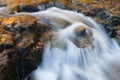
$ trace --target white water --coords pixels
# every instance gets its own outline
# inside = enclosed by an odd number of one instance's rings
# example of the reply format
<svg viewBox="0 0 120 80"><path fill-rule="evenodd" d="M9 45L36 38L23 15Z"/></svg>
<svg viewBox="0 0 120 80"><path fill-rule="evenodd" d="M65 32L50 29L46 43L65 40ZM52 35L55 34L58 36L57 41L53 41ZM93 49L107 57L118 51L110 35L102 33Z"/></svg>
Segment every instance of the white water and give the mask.
<svg viewBox="0 0 120 80"><path fill-rule="evenodd" d="M61 45L64 48L55 47L51 47L51 43L49 41L48 43L45 47L44 49L43 58L42 62L35 71L31 74L34 78L36 80L120 80L120 48L118 44L113 40L108 37L105 32L103 28L91 19L79 13L76 13L71 11L63 10L55 8L51 8L43 12L47 12L47 13L43 15L50 15L48 16L55 17L52 15L62 20L66 20L66 21L71 23L70 25L63 29L57 29L59 35L57 41L58 39L58 43L57 46ZM83 48L79 48L69 39L74 38L76 38L74 33L74 29L79 26L83 26L87 28L88 33L92 33L91 37L92 41L92 43L89 47ZM55 23L54 19L51 23L51 24ZM52 19L49 17L47 17L48 20ZM59 14L59 16L57 17L57 14ZM59 27L55 26L57 27L55 28L61 28ZM64 45L61 43L64 42ZM38 12L37 15L39 15ZM57 23L56 23L57 25L59 24Z"/></svg>

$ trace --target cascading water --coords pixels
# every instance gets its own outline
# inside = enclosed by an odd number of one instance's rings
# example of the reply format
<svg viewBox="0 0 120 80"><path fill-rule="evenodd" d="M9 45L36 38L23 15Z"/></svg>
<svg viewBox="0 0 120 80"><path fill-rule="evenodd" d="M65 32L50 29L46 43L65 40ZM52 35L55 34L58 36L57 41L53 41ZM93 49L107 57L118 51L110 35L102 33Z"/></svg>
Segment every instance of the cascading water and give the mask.
<svg viewBox="0 0 120 80"><path fill-rule="evenodd" d="M57 38L54 38L56 45L52 46L51 41L48 42L44 49L43 58L42 62L35 71L30 74L34 77L34 80L120 80L120 48L118 44L113 40L108 37L105 32L101 25L98 24L91 19L79 13L76 13L71 11L63 10L56 8L51 8L47 10L39 12L40 14L36 13L32 13L38 18L43 18L39 21L45 21L46 19L50 21L51 19L51 24L59 28L57 29L55 28L58 34ZM81 48L76 46L73 41L76 37L74 32L75 28L79 27L82 26L86 28L86 32L91 35L90 37L92 41L90 45L87 47L85 47ZM61 20L65 20L70 23L70 25L63 29L58 29L60 28L59 24L61 24L56 22L50 17L60 19ZM59 14L58 18L57 16L54 17L53 15L55 14ZM44 16L42 15L41 14L47 12ZM48 15L50 16L49 18Z"/></svg>

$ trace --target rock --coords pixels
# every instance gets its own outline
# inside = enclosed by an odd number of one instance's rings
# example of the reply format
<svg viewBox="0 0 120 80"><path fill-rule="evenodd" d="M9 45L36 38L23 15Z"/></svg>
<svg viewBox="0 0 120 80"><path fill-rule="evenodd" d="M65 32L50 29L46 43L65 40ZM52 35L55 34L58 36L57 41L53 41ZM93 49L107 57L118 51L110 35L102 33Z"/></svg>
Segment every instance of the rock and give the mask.
<svg viewBox="0 0 120 80"><path fill-rule="evenodd" d="M45 37L43 41L45 41L45 43L50 43L51 48L55 48L53 47L58 48L64 50L66 50L68 43L67 44L67 39L71 40L78 48L82 48L89 47L91 45L92 41L92 32L89 31L89 29L87 29L83 26L78 26L77 29L76 27L72 35L71 33L68 37L65 33L64 36L61 36L61 33L60 33L56 31L50 31L47 33L48 35L45 34L44 38Z"/></svg>
<svg viewBox="0 0 120 80"><path fill-rule="evenodd" d="M73 42L78 46L76 47L82 48L89 47L91 43L92 42L90 37L92 36L90 36L86 33L85 33L83 34L82 35L75 39L74 40Z"/></svg>
<svg viewBox="0 0 120 80"><path fill-rule="evenodd" d="M76 28L75 28L74 32L77 37L78 37L83 34L85 33L86 29L86 28L81 26Z"/></svg>
<svg viewBox="0 0 120 80"><path fill-rule="evenodd" d="M120 25L116 26L114 26L114 29L111 34L111 37L117 39L117 40L120 45Z"/></svg>
<svg viewBox="0 0 120 80"><path fill-rule="evenodd" d="M5 13L8 9L8 12L7 13L11 14L21 12L34 12L39 11L38 4L40 3L46 5L45 7L47 7L47 5L46 4L51 2L51 0L7 0L3 1L0 1L0 6L6 6L6 10L4 10Z"/></svg>
<svg viewBox="0 0 120 80"><path fill-rule="evenodd" d="M1 52L0 53L0 77L1 75L0 80L10 79L8 80L15 80L15 77L12 76L15 76L15 71L14 73L15 68L14 70L11 63L10 65L10 61L7 53L9 53L5 50Z"/></svg>
<svg viewBox="0 0 120 80"><path fill-rule="evenodd" d="M34 11L38 11L37 5L38 7L37 2L35 2L31 0L7 0L2 2L1 1L1 6L2 4L6 5L9 10L10 10L9 13L14 13L24 11L33 12ZM29 9L29 10L28 11L28 9Z"/></svg>
<svg viewBox="0 0 120 80"><path fill-rule="evenodd" d="M115 29L115 26L120 26L120 14L119 16L120 12L120 7L119 9L120 5L119 6L120 2L117 0L114 1L110 0L98 1L96 0L96 2L94 1L91 3L87 4L87 6L89 6L91 10L87 10L87 14L86 12L82 12L85 14L89 16L94 18L97 22L103 25L107 32L110 37L114 38L119 41L120 39L116 37L118 33L117 32L118 29ZM84 11L83 9L82 11Z"/></svg>
<svg viewBox="0 0 120 80"><path fill-rule="evenodd" d="M12 35L8 34L2 34L1 37L1 41L0 39L1 46L2 44L4 48L9 48L13 46L14 44Z"/></svg>
<svg viewBox="0 0 120 80"><path fill-rule="evenodd" d="M0 6L7 6L7 8L1 8L0 10L5 10L4 13L0 13L0 80L21 80L27 76L30 72L37 68L38 65L42 58L43 45L51 38L52 47L53 46L57 46L55 45L59 44L61 45L56 47L60 48L65 49L66 46L64 46L66 44L65 40L64 42L55 41L56 38L58 38L55 34L50 38L50 37L49 32L51 28L49 28L49 25L45 25L44 23L39 23L37 22L35 17L28 15L21 15L11 16L6 13L14 13L24 11L30 12L34 12L38 10L38 8L37 8L39 1L41 4L45 4L44 7L48 7L50 0L43 0L45 1L39 0L34 0L32 3L32 0L7 0L4 2L0 2ZM58 0L61 1L61 5L59 5L59 2L56 4L63 8L73 10L84 13L85 14L88 16L94 17L97 21L98 17L100 21L97 22L103 24L108 32L108 34L115 38L120 42L120 30L119 32L120 28L119 26L120 24L119 20L120 18L120 10L119 3L116 3L116 1L111 1L113 0L107 1L109 0L103 1L96 1L96 0L92 2L89 0L91 2L84 3L84 4L80 2L78 4L75 2L63 2L67 0ZM90 36L87 32L86 34L86 29L82 28L83 29L79 29L75 30L77 37L78 38L74 39L74 42L77 46L82 48L87 47L91 44L90 38L91 34ZM47 36L49 36L46 40L44 38ZM77 0L79 1L84 1L82 0ZM56 5L55 3L54 1L54 5ZM81 35L82 33L82 36L78 36ZM65 47L60 46L62 45ZM83 0L86 1L88 0Z"/></svg>
<svg viewBox="0 0 120 80"><path fill-rule="evenodd" d="M35 69L36 69L40 62L42 58L43 45L43 38L41 36L47 31L51 29L41 23L37 23L36 18L32 16L28 15L17 15L15 16L5 17L1 17L0 20L0 75L0 80L21 80L26 77L29 73Z"/></svg>
<svg viewBox="0 0 120 80"><path fill-rule="evenodd" d="M110 16L109 20L113 26L115 26L120 25L120 17L114 16Z"/></svg>
<svg viewBox="0 0 120 80"><path fill-rule="evenodd" d="M19 16L15 16L8 18L7 18L2 21L1 25L8 25L12 27L13 26L15 28L29 28L30 26L34 26L36 23L36 18L32 16L26 15L17 15Z"/></svg>
<svg viewBox="0 0 120 80"><path fill-rule="evenodd" d="M40 10L36 7L30 6L19 5L18 10L18 12L36 12Z"/></svg>
<svg viewBox="0 0 120 80"><path fill-rule="evenodd" d="M80 27L75 28L74 32L76 36L76 37L73 41L76 46L80 48L84 48L90 46L92 42L91 40L92 34L92 32L87 33L89 32L85 32L89 30L83 26L78 26Z"/></svg>

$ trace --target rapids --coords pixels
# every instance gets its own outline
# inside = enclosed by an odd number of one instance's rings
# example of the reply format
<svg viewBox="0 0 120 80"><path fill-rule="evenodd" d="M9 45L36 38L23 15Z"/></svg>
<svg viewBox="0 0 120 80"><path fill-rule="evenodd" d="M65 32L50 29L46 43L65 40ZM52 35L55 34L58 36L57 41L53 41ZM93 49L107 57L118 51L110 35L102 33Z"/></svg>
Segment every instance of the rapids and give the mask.
<svg viewBox="0 0 120 80"><path fill-rule="evenodd" d="M57 44L56 45L51 47L52 43L49 41L46 46L45 44L44 51L42 61L36 70L31 73L28 77L31 76L35 79L33 80L120 80L120 48L118 44L117 44L115 40L109 38L106 33L102 25L98 24L90 18L83 15L83 14L71 11L59 9L54 7L55 8L50 8L44 11L42 11L34 13L25 13L28 14L35 16L38 20L47 24L55 30L56 30L58 34L57 39L55 38L57 40ZM91 44L87 47L82 48L78 47L74 44L72 39L73 39L77 38L74 32L75 28L80 27L82 27L81 26L86 28L86 33L90 34ZM67 25L66 25L64 21L66 21ZM57 22L57 21L61 21L62 22ZM27 80L27 79L28 78L24 79Z"/></svg>

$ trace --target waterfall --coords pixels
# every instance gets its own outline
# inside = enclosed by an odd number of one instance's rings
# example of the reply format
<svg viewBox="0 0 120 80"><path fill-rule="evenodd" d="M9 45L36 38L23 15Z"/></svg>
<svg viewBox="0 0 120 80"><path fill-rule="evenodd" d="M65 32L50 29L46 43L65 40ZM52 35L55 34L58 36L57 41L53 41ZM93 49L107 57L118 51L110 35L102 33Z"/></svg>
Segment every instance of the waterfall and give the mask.
<svg viewBox="0 0 120 80"><path fill-rule="evenodd" d="M47 23L52 25L49 25L57 32L57 34L52 40L54 42L51 42L51 40L46 44L44 48L43 57L41 64L39 65L37 69L30 74L31 75L33 76L34 80L120 80L120 48L118 44L117 44L115 40L109 38L106 33L104 29L101 25L98 24L90 18L83 15L83 14L70 11L66 10L62 10L57 8L51 8L44 11L33 13L29 13L37 17L38 21L42 21L44 22L46 20L51 22ZM85 29L85 33L88 34L91 41L91 43L86 47L78 47L74 42L74 40L78 39L78 36L76 36L75 31L76 28L80 28L78 27L84 27ZM79 37L80 40L84 38L80 32ZM62 23L62 21L65 21L69 23L68 25ZM61 22L57 22L58 18ZM62 29L61 26L58 25L62 25ZM42 16L42 19L38 19L41 18ZM51 26L56 26L54 27Z"/></svg>

